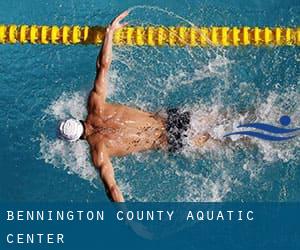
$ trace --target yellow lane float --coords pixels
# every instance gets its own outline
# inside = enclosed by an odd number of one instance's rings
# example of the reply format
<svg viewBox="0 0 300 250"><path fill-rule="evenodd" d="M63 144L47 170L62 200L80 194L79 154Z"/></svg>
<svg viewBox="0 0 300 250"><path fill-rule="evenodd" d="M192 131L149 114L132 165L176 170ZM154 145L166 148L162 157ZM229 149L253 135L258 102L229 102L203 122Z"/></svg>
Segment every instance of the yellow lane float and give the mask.
<svg viewBox="0 0 300 250"><path fill-rule="evenodd" d="M245 46L249 45L256 46L300 46L300 27L203 27L185 27L181 26L177 27L151 26L146 27L138 26L135 27L126 27L115 32L114 37L114 44L118 45L139 46L187 46L194 47L198 46L202 47L207 46ZM29 43L32 44L62 44L67 45L86 44L101 44L103 41L106 27L95 26L91 27L87 26L48 26L26 25L0 25L0 44L14 44L18 43L23 44Z"/></svg>

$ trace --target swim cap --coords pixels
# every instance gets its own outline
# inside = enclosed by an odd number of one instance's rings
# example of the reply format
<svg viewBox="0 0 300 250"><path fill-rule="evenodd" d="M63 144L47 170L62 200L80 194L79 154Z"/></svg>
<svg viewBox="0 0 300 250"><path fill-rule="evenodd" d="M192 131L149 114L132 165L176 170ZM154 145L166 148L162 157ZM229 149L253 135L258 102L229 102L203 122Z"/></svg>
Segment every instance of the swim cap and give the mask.
<svg viewBox="0 0 300 250"><path fill-rule="evenodd" d="M59 137L65 140L73 142L78 140L80 138L84 131L84 129L83 125L79 120L71 118L60 122L59 127Z"/></svg>

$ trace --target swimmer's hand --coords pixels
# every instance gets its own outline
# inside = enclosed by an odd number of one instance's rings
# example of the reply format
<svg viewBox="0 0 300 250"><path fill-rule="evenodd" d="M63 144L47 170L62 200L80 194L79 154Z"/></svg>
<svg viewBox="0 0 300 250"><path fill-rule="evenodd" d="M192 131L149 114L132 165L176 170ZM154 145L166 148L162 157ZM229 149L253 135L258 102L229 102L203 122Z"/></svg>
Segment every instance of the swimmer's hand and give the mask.
<svg viewBox="0 0 300 250"><path fill-rule="evenodd" d="M128 17L129 11L127 10L125 11L115 18L107 28L107 32L115 32L115 31L124 27L129 24L127 23L129 22L121 23L120 23L127 15Z"/></svg>

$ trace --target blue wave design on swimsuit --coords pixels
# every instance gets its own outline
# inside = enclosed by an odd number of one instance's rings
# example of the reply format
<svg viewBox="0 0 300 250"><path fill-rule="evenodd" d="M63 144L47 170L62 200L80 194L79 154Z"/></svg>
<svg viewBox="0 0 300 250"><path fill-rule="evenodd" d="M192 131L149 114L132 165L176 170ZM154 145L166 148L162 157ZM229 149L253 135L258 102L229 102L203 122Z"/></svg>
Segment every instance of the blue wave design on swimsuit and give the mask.
<svg viewBox="0 0 300 250"><path fill-rule="evenodd" d="M224 137L226 137L234 135L244 135L270 141L282 141L289 140L294 138L298 135L294 133L300 131L300 128L289 129L287 128L277 127L269 124L263 123L249 123L247 124L240 125L236 128L250 128L262 130L264 132L268 132L274 134L283 135L287 135L285 136L277 136L254 131L246 131L232 132L224 135ZM290 125L292 119L288 116L282 116L279 121L282 126L286 126ZM294 135L290 135L292 132L293 134Z"/></svg>

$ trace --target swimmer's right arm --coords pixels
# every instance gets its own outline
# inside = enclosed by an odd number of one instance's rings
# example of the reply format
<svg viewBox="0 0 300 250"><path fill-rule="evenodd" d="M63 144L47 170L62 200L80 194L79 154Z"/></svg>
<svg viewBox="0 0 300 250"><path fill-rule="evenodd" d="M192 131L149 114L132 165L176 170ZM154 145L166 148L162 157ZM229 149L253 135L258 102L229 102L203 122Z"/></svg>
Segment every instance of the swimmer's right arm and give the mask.
<svg viewBox="0 0 300 250"><path fill-rule="evenodd" d="M111 64L112 58L112 50L113 38L114 32L118 29L125 27L128 23L119 23L130 13L127 11L125 11L115 18L107 28L106 30L104 42L96 61L96 76L94 86L94 91L99 95L105 100L107 92L107 77L109 69Z"/></svg>
<svg viewBox="0 0 300 250"><path fill-rule="evenodd" d="M116 202L124 202L124 199L122 194L116 182L114 175L114 171L108 154L106 148L104 144L103 144L99 146L98 146L93 150L92 155L93 161L95 166L99 171L100 177L105 187L107 195L111 201Z"/></svg>

